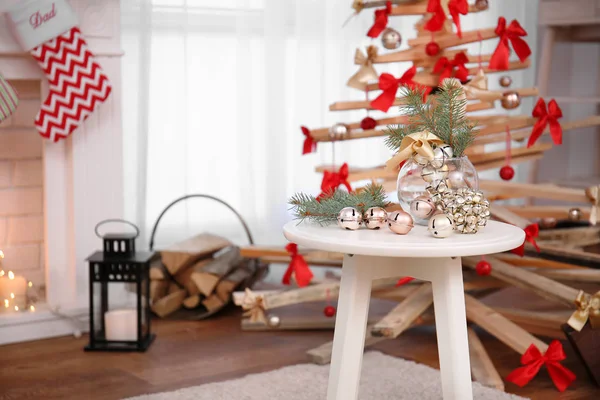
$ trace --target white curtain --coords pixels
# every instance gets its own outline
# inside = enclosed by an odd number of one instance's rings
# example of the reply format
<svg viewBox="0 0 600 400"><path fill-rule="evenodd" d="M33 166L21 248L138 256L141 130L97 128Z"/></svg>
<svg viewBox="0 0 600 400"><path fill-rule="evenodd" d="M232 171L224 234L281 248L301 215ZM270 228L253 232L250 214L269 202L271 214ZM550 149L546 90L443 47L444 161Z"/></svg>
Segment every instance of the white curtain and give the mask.
<svg viewBox="0 0 600 400"><path fill-rule="evenodd" d="M228 202L246 218L258 244L275 245L285 243L280 227L290 218L286 201L295 191L319 192L321 175L314 172L315 165L333 162L332 145L320 143L316 154L301 156L303 138L299 125L317 128L343 122L361 121L366 111L330 112L327 107L335 101L364 99L364 93L345 87L345 82L357 69L353 62L355 49L372 43L365 35L372 22L373 10L368 8L342 28L343 23L352 13L350 0L139 0L122 2L123 84L125 147L125 182L126 216L140 225L146 241L157 215L169 202L182 195L194 193L212 194ZM231 214L220 205L203 200L188 200L170 210L157 231L158 247L203 231L229 235L243 244L242 231ZM530 33L529 43L535 50L535 1L508 0L490 1L490 12L463 17L463 30L494 27L499 15L518 19ZM380 138L339 143L335 145L335 162L347 161L353 166L380 166L390 154ZM403 48L407 48L406 40L416 35L414 27L418 17L392 17L389 25L400 31L404 39ZM511 73L516 86L531 86L534 74L530 71ZM376 65L378 72L390 72L399 76L411 63ZM489 40L483 47L484 53L492 52L497 42ZM478 43L468 46L476 55ZM490 76L490 84L497 86L495 77Z"/></svg>

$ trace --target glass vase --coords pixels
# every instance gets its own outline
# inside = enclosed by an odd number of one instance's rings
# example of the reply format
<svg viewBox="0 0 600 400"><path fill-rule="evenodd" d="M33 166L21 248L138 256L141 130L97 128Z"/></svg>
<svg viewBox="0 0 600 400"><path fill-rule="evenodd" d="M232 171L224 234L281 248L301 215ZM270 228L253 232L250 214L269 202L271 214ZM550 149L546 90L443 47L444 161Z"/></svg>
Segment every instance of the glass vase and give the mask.
<svg viewBox="0 0 600 400"><path fill-rule="evenodd" d="M438 160L434 160L434 165L430 164L425 165L417 163L413 158L408 159L399 171L397 182L397 193L399 202L404 211L410 212L410 205L413 200L420 196L425 196L430 197L427 187L431 185L433 187L441 183L451 189L458 189L462 187L466 187L475 190L479 189L478 175L476 169L467 157L463 156L458 158L447 158L442 161ZM428 219L416 218L413 214L413 219L416 224L427 225ZM423 178L423 169L426 169L425 179Z"/></svg>

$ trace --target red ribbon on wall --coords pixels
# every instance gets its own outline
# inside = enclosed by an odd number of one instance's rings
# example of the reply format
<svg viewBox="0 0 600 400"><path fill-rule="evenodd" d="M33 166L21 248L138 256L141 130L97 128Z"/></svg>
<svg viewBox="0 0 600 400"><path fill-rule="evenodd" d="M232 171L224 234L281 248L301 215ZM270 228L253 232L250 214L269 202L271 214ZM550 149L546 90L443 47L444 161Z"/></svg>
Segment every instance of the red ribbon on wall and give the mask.
<svg viewBox="0 0 600 400"><path fill-rule="evenodd" d="M553 340L546 351L543 356L540 351L535 345L531 344L521 358L521 363L523 366L517 368L508 375L506 379L511 382L521 387L525 386L528 383L537 375L542 365L545 365L549 375L557 389L562 392L568 388L576 378L575 374L559 363L567 358L566 357L561 343L557 340Z"/></svg>
<svg viewBox="0 0 600 400"><path fill-rule="evenodd" d="M344 163L340 168L338 172L334 172L326 170L324 173L323 178L321 185L321 194L316 198L319 200L333 193L340 185L344 185L348 191L348 192L352 192L352 188L347 180L349 175L349 168L347 163Z"/></svg>
<svg viewBox="0 0 600 400"><path fill-rule="evenodd" d="M388 23L388 17L392 9L392 5L391 1L387 1L385 8L375 10L374 15L374 23L372 27L371 27L366 35L372 38L377 38L386 27Z"/></svg>
<svg viewBox="0 0 600 400"><path fill-rule="evenodd" d="M459 52L451 61L446 57L442 57L438 59L434 66L433 72L440 75L439 80L439 84L445 79L453 76L462 82L466 81L468 77L469 72L465 65L469 61L468 58L464 52Z"/></svg>
<svg viewBox="0 0 600 400"><path fill-rule="evenodd" d="M291 260L281 282L286 285L290 285L292 274L294 275L296 282L299 287L307 286L313 278L313 274L303 256L298 253L297 243L290 243L286 246L286 250L290 254Z"/></svg>
<svg viewBox="0 0 600 400"><path fill-rule="evenodd" d="M408 86L413 89L418 86L423 88L426 96L431 90L431 88L420 85L412 80L417 72L416 68L414 65L406 71L404 73L398 80L393 75L386 73L381 74L379 78L379 87L382 91L382 93L370 103L371 107L380 111L387 112L394 102L400 85Z"/></svg>
<svg viewBox="0 0 600 400"><path fill-rule="evenodd" d="M503 17L499 17L497 26L495 32L500 38L499 42L489 62L489 68L493 70L507 70L509 66L509 56L510 54L509 41L512 46L520 61L523 62L531 55L531 51L527 43L521 37L526 36L527 33L516 20L513 20L507 28L506 25L506 19Z"/></svg>
<svg viewBox="0 0 600 400"><path fill-rule="evenodd" d="M532 112L532 116L538 119L533 128L527 144L528 148L534 145L537 140L543 133L547 125L549 124L550 132L553 142L557 145L562 144L562 128L558 120L558 119L563 117L562 111L554 99L550 100L547 106L544 100L541 97L537 102Z"/></svg>
<svg viewBox="0 0 600 400"><path fill-rule="evenodd" d="M433 13L432 17L427 22L424 27L427 31L436 32L442 29L447 17L441 4L441 0L429 0L427 10L427 12ZM448 4L448 8L453 21L457 29L457 36L462 39L462 34L460 20L460 14L464 15L468 15L469 6L467 0L450 0Z"/></svg>
<svg viewBox="0 0 600 400"><path fill-rule="evenodd" d="M302 155L314 152L316 149L317 144L314 140L310 133L310 131L307 127L303 126L301 126L301 128L302 132L305 137L305 139L303 145L303 150Z"/></svg>
<svg viewBox="0 0 600 400"><path fill-rule="evenodd" d="M528 225L524 230L525 232L525 239L522 245L517 248L513 249L511 252L518 255L522 257L524 256L524 250L525 242L530 242L535 248L540 253L540 249L535 240L539 234L539 227L537 223Z"/></svg>

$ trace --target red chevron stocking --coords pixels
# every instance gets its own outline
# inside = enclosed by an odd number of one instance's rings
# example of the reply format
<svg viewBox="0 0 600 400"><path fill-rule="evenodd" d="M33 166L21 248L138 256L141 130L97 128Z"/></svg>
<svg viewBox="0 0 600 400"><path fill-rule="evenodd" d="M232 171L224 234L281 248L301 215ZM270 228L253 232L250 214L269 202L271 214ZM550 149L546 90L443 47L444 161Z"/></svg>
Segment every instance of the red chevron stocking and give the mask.
<svg viewBox="0 0 600 400"><path fill-rule="evenodd" d="M44 0L25 0L9 12L23 47L31 53L46 75L49 85L49 93L35 119L35 125L42 136L55 142L68 136L103 102L108 98L112 88L106 76L90 51L77 25L76 17L65 0L56 0L51 2Z"/></svg>

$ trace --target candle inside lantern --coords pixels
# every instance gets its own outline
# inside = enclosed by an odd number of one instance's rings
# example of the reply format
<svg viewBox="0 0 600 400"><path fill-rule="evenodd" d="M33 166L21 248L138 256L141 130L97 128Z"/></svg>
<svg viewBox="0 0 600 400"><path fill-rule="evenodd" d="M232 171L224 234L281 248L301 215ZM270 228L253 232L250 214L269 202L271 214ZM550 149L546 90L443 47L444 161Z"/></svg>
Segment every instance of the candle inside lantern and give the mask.
<svg viewBox="0 0 600 400"><path fill-rule="evenodd" d="M137 333L137 311L134 309L124 309L120 310L115 310L109 311L104 314L105 330L105 338L109 341L136 341L138 336Z"/></svg>
<svg viewBox="0 0 600 400"><path fill-rule="evenodd" d="M11 270L0 279L0 299L7 299L13 301L19 301L20 304L24 298L25 299L27 288L27 282L24 277L16 276Z"/></svg>

